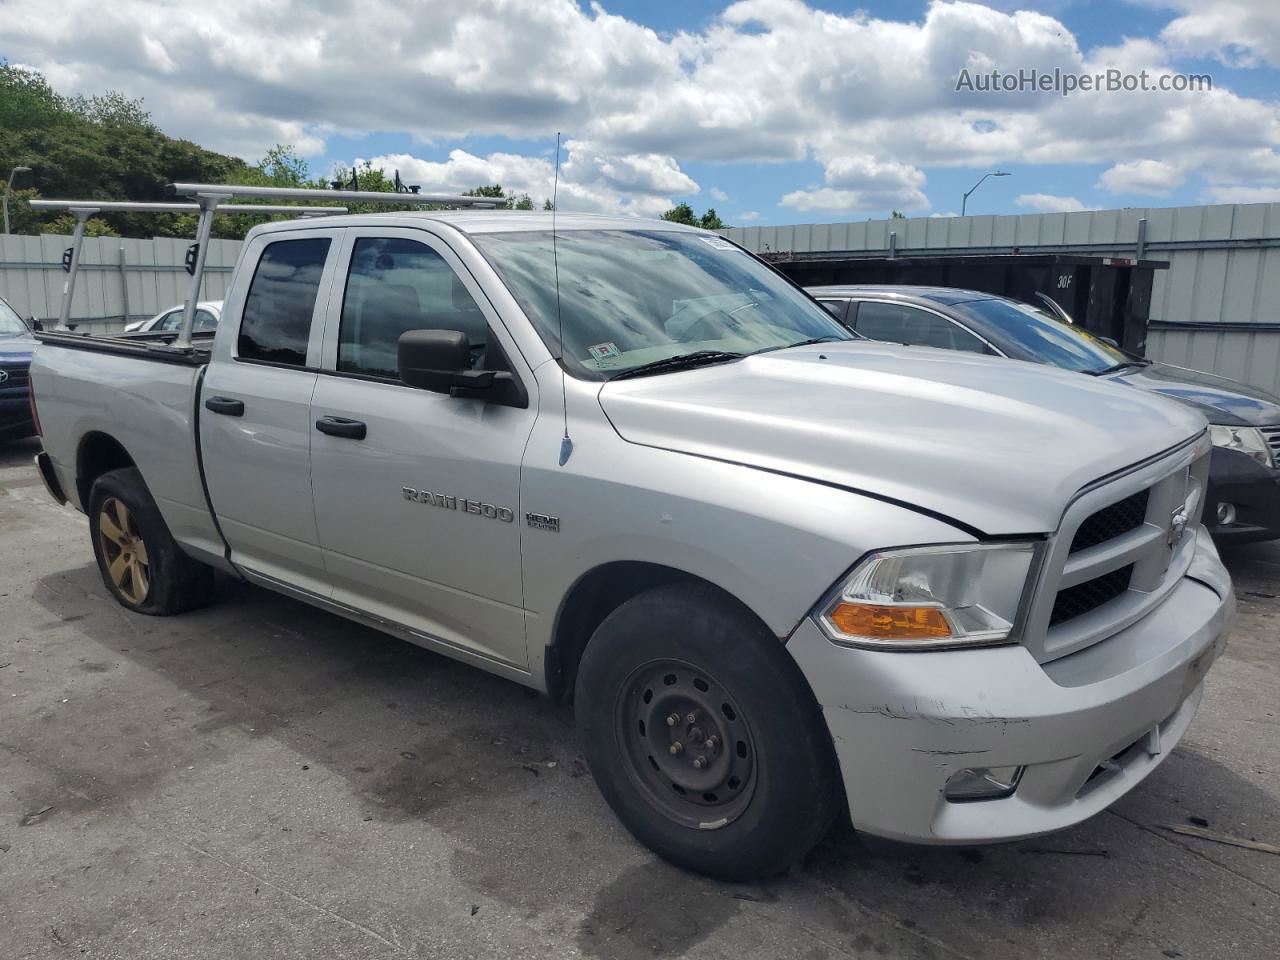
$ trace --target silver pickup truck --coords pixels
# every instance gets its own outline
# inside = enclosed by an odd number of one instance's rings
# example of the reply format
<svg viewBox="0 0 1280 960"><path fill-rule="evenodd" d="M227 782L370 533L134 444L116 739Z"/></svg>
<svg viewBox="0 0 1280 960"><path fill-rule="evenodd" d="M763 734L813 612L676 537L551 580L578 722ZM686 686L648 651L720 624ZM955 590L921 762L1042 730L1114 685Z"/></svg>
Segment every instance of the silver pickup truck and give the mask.
<svg viewBox="0 0 1280 960"><path fill-rule="evenodd" d="M797 287L730 241L676 224L564 214L535 213L451 211L353 216L258 226L244 244L216 334L190 348L118 339L43 334L31 370L44 448L38 463L52 494L85 512L105 586L130 611L172 615L209 601L215 570L297 598L574 703L583 753L606 799L635 836L671 861L721 878L752 879L782 871L815 845L845 807L856 829L913 842L967 844L1024 837L1064 828L1102 810L1149 774L1187 730L1235 609L1231 583L1199 521L1211 446L1202 416L1167 399L1031 364L857 340Z"/></svg>

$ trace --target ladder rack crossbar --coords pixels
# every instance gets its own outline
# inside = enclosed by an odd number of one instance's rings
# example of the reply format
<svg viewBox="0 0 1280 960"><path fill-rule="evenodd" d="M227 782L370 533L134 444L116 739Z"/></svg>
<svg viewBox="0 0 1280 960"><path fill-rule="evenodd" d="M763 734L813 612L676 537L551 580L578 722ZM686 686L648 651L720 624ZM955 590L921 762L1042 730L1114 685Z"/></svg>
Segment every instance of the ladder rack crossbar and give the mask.
<svg viewBox="0 0 1280 960"><path fill-rule="evenodd" d="M34 199L29 202L30 208L38 210L63 210L71 212L86 210L93 212L156 213L197 213L202 209L199 203L160 202L95 201L91 200L54 200ZM317 206L258 204L218 204L217 213L252 214L265 216L278 214L308 216L345 214L348 208L344 206Z"/></svg>
<svg viewBox="0 0 1280 960"><path fill-rule="evenodd" d="M381 203L392 205L418 205L463 206L482 208L492 208L507 203L505 198L437 194L317 189L224 184L171 183L165 189L170 196L279 199L284 200L330 200Z"/></svg>

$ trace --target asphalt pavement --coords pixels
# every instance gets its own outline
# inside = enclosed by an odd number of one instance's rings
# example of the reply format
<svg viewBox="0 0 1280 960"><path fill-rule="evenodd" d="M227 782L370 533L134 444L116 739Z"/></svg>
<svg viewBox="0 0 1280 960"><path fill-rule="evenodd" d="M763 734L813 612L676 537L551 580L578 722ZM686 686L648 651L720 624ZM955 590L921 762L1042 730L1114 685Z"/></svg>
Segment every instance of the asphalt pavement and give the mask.
<svg viewBox="0 0 1280 960"><path fill-rule="evenodd" d="M130 615L109 598L94 565L84 517L50 502L29 462L39 447L28 441L0 449L0 957L235 958L806 958L1280 958L1280 855L1173 833L1166 825L1202 825L1215 835L1280 844L1280 545L1259 545L1224 552L1240 597L1238 623L1188 735L1156 772L1112 809L1066 832L1038 840L976 849L921 848L867 839L840 828L794 873L765 885L727 886L672 869L633 841L608 810L580 759L570 711L511 683L271 593L223 580L211 608L168 620Z"/></svg>

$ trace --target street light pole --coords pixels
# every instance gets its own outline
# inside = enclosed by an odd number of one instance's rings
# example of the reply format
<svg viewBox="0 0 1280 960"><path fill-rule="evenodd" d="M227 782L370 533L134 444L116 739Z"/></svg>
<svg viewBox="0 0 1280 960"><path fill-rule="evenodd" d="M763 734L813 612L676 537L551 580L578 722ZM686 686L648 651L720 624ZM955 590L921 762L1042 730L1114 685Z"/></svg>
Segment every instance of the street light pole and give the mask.
<svg viewBox="0 0 1280 960"><path fill-rule="evenodd" d="M4 234L8 235L10 231L9 202L10 195L14 178L19 172L30 172L30 167L20 165L12 168L6 184L3 199L3 210Z"/></svg>
<svg viewBox="0 0 1280 960"><path fill-rule="evenodd" d="M1003 177L1011 175L1007 172L1003 171L992 171L983 175L983 177L968 191L963 194L961 216L965 215L967 204L967 200L972 193L976 191L981 184L989 177Z"/></svg>

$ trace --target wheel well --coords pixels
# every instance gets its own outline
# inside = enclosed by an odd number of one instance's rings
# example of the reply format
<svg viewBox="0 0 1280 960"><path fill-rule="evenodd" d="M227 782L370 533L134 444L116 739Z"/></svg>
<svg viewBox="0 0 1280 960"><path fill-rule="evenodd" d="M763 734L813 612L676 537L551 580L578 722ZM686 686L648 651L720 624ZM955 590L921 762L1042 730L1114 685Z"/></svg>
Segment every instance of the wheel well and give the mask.
<svg viewBox="0 0 1280 960"><path fill-rule="evenodd" d="M562 603L557 616L551 645L547 648L544 668L548 692L555 701L568 703L572 700L579 663L591 637L607 616L627 600L655 587L678 582L704 583L720 589L702 578L677 569L645 562L620 561L603 565L588 572L575 583Z"/></svg>
<svg viewBox="0 0 1280 960"><path fill-rule="evenodd" d="M88 497L94 482L105 473L113 470L135 466L133 459L116 439L107 434L99 432L91 432L82 439L77 455L76 468L76 484L82 508L87 512L89 508Z"/></svg>

